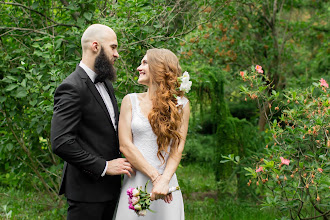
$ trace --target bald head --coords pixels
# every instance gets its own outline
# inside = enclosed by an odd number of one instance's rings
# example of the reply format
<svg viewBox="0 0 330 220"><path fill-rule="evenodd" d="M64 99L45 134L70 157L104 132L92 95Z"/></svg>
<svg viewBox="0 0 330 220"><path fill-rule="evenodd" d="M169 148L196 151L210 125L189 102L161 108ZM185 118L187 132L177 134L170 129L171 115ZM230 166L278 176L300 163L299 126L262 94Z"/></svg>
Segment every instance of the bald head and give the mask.
<svg viewBox="0 0 330 220"><path fill-rule="evenodd" d="M114 31L109 27L105 25L99 24L93 24L86 29L82 36L81 40L81 44L83 51L83 52L89 49L92 42L96 41L101 44L110 38L116 38L116 35Z"/></svg>

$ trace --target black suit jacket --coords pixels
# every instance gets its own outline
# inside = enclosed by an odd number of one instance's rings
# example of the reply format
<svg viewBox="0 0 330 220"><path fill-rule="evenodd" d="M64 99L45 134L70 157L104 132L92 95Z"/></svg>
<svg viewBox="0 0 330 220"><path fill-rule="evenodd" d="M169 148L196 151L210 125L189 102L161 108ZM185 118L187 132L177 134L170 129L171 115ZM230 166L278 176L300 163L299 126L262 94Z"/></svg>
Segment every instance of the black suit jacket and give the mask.
<svg viewBox="0 0 330 220"><path fill-rule="evenodd" d="M120 157L118 135L111 121L111 119L106 107L100 95L95 86L86 73L81 67L77 66L75 71L68 76L59 86L56 90L54 97L54 111L51 126L51 139L53 152L65 160L59 195L65 193L67 198L75 201L88 202L102 202L117 199L120 190L121 180L121 176L108 176L100 177L104 170L106 162ZM114 108L116 120L116 125L118 125L118 108L112 85L108 79L105 83L108 90Z"/></svg>

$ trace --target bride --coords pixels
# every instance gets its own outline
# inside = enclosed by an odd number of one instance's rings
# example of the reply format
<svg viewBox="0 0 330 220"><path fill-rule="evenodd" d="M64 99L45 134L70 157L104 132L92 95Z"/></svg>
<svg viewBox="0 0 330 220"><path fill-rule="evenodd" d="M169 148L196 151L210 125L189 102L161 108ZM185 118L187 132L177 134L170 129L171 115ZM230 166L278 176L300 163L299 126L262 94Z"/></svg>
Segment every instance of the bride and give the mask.
<svg viewBox="0 0 330 220"><path fill-rule="evenodd" d="M179 90L180 85L178 79L181 74L181 68L175 54L166 49L149 49L141 62L141 64L137 69L140 75L137 82L148 87L147 92L129 94L125 96L122 102L119 124L119 132L120 150L133 166L136 170L136 175L130 178L125 175L121 191L116 215L115 219L122 220L138 219L137 214L133 210L129 210L128 199L125 191L130 187L134 187L145 186L146 182L150 180L147 191L152 193L151 200L156 200L151 203L150 209L155 212L148 212L144 219L171 220L184 219L184 208L182 195L179 190L168 195L169 187L174 187L179 186L175 172L180 162L184 146L187 133L190 111L188 99L183 96L184 92Z"/></svg>

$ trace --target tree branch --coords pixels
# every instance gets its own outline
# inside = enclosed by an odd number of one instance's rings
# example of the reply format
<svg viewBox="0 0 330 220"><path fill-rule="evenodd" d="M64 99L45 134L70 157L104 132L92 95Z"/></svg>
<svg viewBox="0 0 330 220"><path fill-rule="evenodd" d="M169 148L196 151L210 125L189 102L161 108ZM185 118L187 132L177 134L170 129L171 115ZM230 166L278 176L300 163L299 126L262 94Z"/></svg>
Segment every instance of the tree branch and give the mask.
<svg viewBox="0 0 330 220"><path fill-rule="evenodd" d="M79 13L76 12L71 14L73 18L77 21L78 19ZM69 3L65 0L61 0L62 4L67 7L68 5L69 7Z"/></svg>
<svg viewBox="0 0 330 220"><path fill-rule="evenodd" d="M43 17L44 17L48 20L51 21L51 22L56 24L56 26L63 26L74 27L78 27L80 26L74 25L59 23L50 18L46 15L40 12L29 7L22 4L17 3L5 2L0 2L0 4L11 5L21 7L29 10L38 14Z"/></svg>
<svg viewBox="0 0 330 220"><path fill-rule="evenodd" d="M326 216L330 215L330 210L318 216L311 217L307 218L303 218L302 220L309 220L318 218L322 217L326 217Z"/></svg>

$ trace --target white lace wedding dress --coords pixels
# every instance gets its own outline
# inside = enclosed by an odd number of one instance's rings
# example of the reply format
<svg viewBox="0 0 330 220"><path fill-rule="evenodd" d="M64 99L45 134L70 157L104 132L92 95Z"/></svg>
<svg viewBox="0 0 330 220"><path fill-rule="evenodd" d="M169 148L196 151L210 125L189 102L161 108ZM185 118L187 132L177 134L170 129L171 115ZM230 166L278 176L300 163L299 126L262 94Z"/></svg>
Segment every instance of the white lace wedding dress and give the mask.
<svg viewBox="0 0 330 220"><path fill-rule="evenodd" d="M138 217L134 211L129 209L128 198L126 192L129 187L133 187L135 188L140 186L144 187L149 178L139 171L136 171L136 175L129 178L125 175L123 182L116 214L115 215L114 219L119 220L131 220L135 219L144 220L184 220L184 205L181 191L172 192L173 200L170 204L166 203L162 200L158 200L152 201L150 208L154 213L147 211L147 215L143 217ZM140 151L146 160L162 174L165 168L166 163L162 165L161 161L158 159L157 155L158 147L156 142L157 138L152 129L148 119L141 112L137 93L129 94L132 105L132 117L131 126L133 137L133 143ZM178 186L176 174L175 173L169 183L169 187ZM150 194L152 188L152 184L150 179L147 189ZM188 101L188 99L184 98L184 106ZM164 158L167 162L168 155Z"/></svg>

